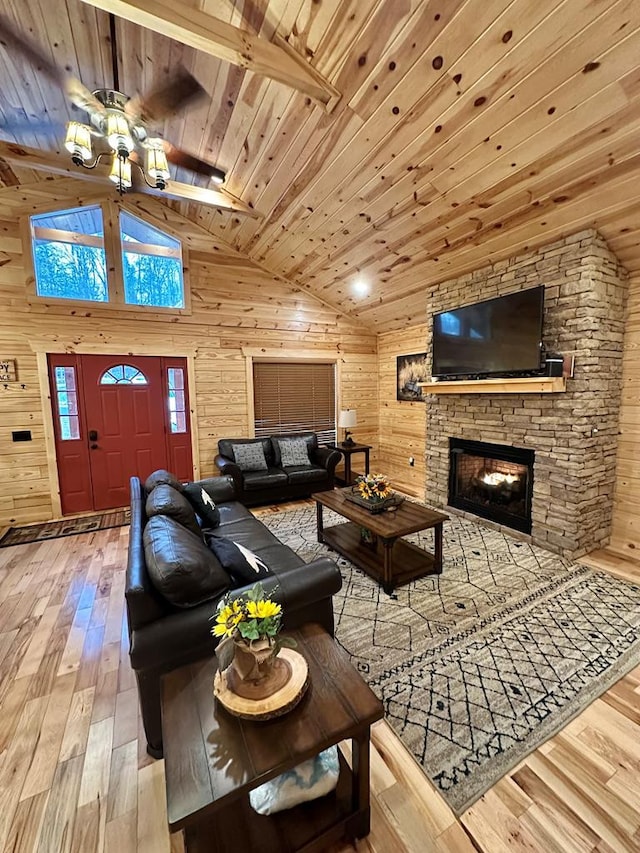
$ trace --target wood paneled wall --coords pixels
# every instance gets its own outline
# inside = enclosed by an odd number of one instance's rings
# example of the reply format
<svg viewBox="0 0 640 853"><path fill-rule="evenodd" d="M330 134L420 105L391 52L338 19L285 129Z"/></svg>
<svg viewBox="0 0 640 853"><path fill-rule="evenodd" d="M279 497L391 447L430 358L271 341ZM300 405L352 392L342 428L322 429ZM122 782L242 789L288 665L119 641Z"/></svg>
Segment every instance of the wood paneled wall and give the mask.
<svg viewBox="0 0 640 853"><path fill-rule="evenodd" d="M41 398L34 346L83 351L139 352L164 350L167 354L195 349L195 385L191 394L196 416L202 477L214 473L213 459L218 437L249 434L251 408L248 401L245 351L259 349L263 354L282 353L304 357L333 352L339 363L339 406L358 408L358 440L376 445L378 411L376 337L308 293L263 270L173 211L152 200L131 198L132 211L178 234L187 248L192 299L192 315L130 312L102 306L29 304L25 282L30 270L29 255L23 252L20 220L14 209L0 207L0 357L16 358L19 382L0 386L0 526L49 519L53 513L45 437L45 417L50 401ZM11 433L19 429L32 431L32 442L13 443Z"/></svg>
<svg viewBox="0 0 640 853"><path fill-rule="evenodd" d="M394 485L409 494L424 498L426 477L425 462L426 422L425 407L429 402L416 402L396 401L396 356L424 352L427 328L425 323L399 331L381 334L378 339L378 368L380 401L379 422L379 452L377 463L381 471L391 476ZM415 461L413 467L408 462L412 455Z"/></svg>
<svg viewBox="0 0 640 853"><path fill-rule="evenodd" d="M623 361L623 382L620 415L620 430L618 444L616 485L612 528L611 549L640 560L640 513L638 508L640 504L640 278L634 277L630 281Z"/></svg>

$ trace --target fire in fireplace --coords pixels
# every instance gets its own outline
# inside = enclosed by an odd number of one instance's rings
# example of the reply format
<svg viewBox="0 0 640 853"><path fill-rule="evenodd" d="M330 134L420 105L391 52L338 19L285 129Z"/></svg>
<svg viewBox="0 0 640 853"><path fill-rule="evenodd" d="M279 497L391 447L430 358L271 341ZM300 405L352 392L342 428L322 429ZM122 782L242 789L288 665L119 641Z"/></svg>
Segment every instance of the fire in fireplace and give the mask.
<svg viewBox="0 0 640 853"><path fill-rule="evenodd" d="M450 438L449 471L449 505L459 508L527 533L531 533L531 505L533 482L534 451L508 446Z"/></svg>

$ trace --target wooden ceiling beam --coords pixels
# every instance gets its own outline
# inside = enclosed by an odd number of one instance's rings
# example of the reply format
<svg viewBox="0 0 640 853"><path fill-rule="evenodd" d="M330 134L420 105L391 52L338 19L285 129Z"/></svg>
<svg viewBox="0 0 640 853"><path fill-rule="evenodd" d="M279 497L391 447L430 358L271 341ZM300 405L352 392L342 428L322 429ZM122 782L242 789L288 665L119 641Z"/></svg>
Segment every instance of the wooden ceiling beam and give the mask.
<svg viewBox="0 0 640 853"><path fill-rule="evenodd" d="M109 168L100 164L91 170L75 166L67 154L53 151L44 151L8 142L0 141L0 160L17 163L36 170L66 175L82 180L113 187L108 177ZM132 191L164 198L174 198L183 201L190 201L257 218L259 214L243 201L221 190L208 189L173 181L169 181L165 190L160 190L144 184Z"/></svg>
<svg viewBox="0 0 640 853"><path fill-rule="evenodd" d="M152 5L146 0L83 0L83 2L165 36L175 41L284 84L301 92L323 104L327 112L331 112L340 99L340 94L328 81L297 53L276 33L272 42L220 20L179 0L157 0Z"/></svg>

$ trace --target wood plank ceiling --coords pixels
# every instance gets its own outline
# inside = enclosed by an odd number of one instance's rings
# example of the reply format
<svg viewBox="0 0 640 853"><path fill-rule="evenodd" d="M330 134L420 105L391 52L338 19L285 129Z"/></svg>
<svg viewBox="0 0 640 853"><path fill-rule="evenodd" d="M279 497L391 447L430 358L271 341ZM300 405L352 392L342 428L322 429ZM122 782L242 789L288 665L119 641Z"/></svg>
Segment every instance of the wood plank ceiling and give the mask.
<svg viewBox="0 0 640 853"><path fill-rule="evenodd" d="M234 247L378 332L422 322L425 290L443 280L591 225L598 228L633 275L640 273L639 181L640 175L640 6L637 0L381 0L178 0L174 6L197 8L269 40L279 34L343 94L333 113L284 85L196 51L118 18L121 88L129 94L147 90L180 61L189 68L211 95L211 101L165 121L161 135L220 166L227 174L226 188L262 214L255 219L192 203L166 202ZM3 7L11 19L92 90L111 83L108 15L78 0L5 0ZM63 126L71 112L61 93L31 66L0 49L0 121L22 122L12 133L0 127L0 137L41 149L60 149ZM12 184L38 191L44 174L0 162L0 203ZM183 169L175 178L191 184L199 180Z"/></svg>

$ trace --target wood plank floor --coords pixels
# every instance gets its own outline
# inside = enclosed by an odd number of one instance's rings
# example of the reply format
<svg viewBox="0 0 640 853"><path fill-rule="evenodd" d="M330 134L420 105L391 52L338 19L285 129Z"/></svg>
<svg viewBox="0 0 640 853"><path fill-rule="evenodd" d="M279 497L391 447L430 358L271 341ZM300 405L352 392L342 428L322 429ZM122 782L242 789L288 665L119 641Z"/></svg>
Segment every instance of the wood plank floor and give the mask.
<svg viewBox="0 0 640 853"><path fill-rule="evenodd" d="M182 853L181 837L169 835L166 826L163 762L150 759L144 751L134 678L129 665L123 595L128 531L125 527L0 550L0 850L15 853L89 853L106 850L116 853ZM640 850L640 667L628 675L495 786L457 821L386 723L378 723L373 730L372 779L372 832L356 846L359 853L513 851L626 853ZM590 564L640 581L640 568L604 552L589 557ZM335 847L332 853L346 853L352 846Z"/></svg>

